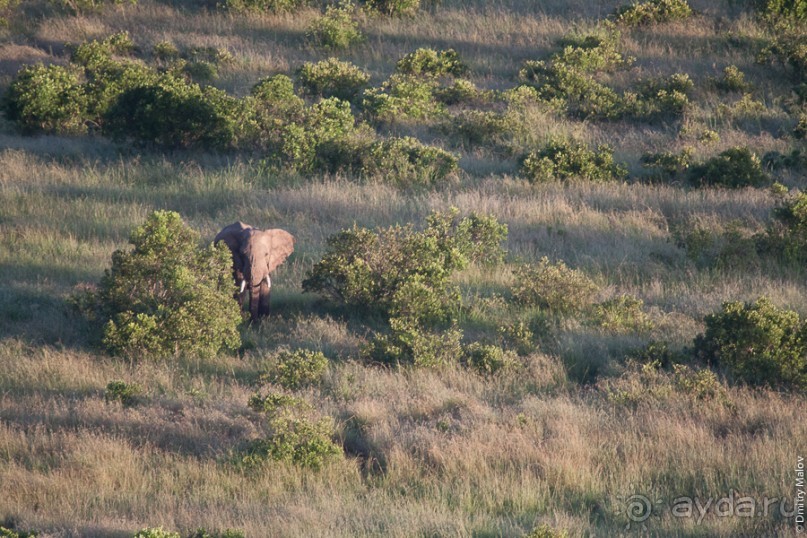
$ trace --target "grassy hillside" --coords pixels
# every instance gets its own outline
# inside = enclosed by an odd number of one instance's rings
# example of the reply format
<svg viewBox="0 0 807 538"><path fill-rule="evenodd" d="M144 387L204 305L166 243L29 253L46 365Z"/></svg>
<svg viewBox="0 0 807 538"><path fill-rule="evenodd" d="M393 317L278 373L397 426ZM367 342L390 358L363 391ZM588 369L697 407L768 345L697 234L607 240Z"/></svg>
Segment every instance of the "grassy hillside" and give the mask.
<svg viewBox="0 0 807 538"><path fill-rule="evenodd" d="M772 238L782 225L775 215L807 186L805 60L787 47L788 39L804 43L803 24L764 19L750 2L692 2L689 18L638 26L608 24L623 1L426 1L411 17L353 13L364 39L343 50L322 49L307 34L323 11L318 3L283 13L238 12L192 2L147 0L78 10L45 0L0 3L0 91L9 96L19 69L28 64L69 65L76 46L126 31L134 44L127 58L152 70L166 69L154 47L167 42L192 62L195 53L214 58L189 75L246 103L254 85L270 75L288 74L310 107L320 99L303 93L297 71L303 64L335 56L365 69L370 78L364 89L382 87L401 58L421 47L456 50L468 74L438 78L440 90L467 78L479 92L419 117L376 118L357 95L350 111L367 129L349 140L411 136L457 155L459 170L426 185L406 185L392 168L303 168L274 159L260 141L248 146L166 148L134 139L115 140L98 118L83 117L71 128L26 131L7 112L0 126L0 526L52 536L133 536L138 529L158 527L188 535L200 527L219 534L230 528L249 536L618 536L794 536L795 464L807 454L804 385L761 385L697 354L695 339L707 329L704 319L730 301L753 302L766 295L776 307L807 316L803 242L788 257ZM296 236L295 254L273 275L273 314L258 325L243 324L241 350L215 357L119 358L97 346L97 328L70 307L70 298L80 285L99 282L116 249L128 248L129 233L158 208L175 211L207 241L235 219L263 228L281 227ZM457 358L439 366L381 365L367 359L367 344L391 330L383 317L302 292L302 282L328 249L327 238L354 225L371 229L409 223L421 230L429 214L450 209L494 217L508 226L505 261L491 266L472 264L451 276L463 302L452 314L465 343L500 344L516 358L512 366L487 376ZM247 402L268 390L296 399L294 412L327 425L340 453L316 470L284 461L244 464L250 442L273 435L272 419ZM544 256L578 271L597 288L587 303L565 314L514 299L526 263L534 268ZM533 178L522 161L567 138L590 150L607 144L621 172L600 182L577 172ZM610 36L621 65L583 71L583 96L548 97L551 79L530 61L561 70L588 36ZM755 187L708 185L693 169L738 146L756 155L764 179ZM321 351L329 361L322 377L300 388L287 389L261 375L276 366L280 349ZM755 500L754 517L681 514L682 497L715 504L726 496ZM124 405L107 387L115 379L140 387L138 397ZM615 95L615 105L589 110L597 91ZM673 75L687 75L691 83L677 95L669 84ZM639 311L608 307L625 294ZM647 165L665 151L671 168Z"/></svg>

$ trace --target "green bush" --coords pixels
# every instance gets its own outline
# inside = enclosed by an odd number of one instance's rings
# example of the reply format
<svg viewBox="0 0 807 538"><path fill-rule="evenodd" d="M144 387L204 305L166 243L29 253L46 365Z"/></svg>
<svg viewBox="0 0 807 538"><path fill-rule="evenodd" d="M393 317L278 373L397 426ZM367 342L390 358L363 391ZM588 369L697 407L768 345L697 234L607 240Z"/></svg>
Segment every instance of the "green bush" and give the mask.
<svg viewBox="0 0 807 538"><path fill-rule="evenodd" d="M785 260L798 264L803 264L807 259L807 193L799 193L783 202L779 207L775 208L773 214L775 221L773 225L769 227L767 241L772 251L784 256Z"/></svg>
<svg viewBox="0 0 807 538"><path fill-rule="evenodd" d="M419 10L420 6L421 0L365 0L365 7L368 11L384 15L393 16L409 16L413 15Z"/></svg>
<svg viewBox="0 0 807 538"><path fill-rule="evenodd" d="M83 300L84 312L96 325L103 326L103 344L109 352L134 358L140 356L214 355L221 350L234 350L241 344L238 328L241 318L237 303L232 299L231 254L223 245L198 248L199 234L184 224L177 213L168 211L154 211L144 223L132 232L129 242L134 246L130 251L118 250L112 255L112 267L106 271L96 292Z"/></svg>
<svg viewBox="0 0 807 538"><path fill-rule="evenodd" d="M762 297L754 303L732 302L724 303L721 311L705 316L706 331L695 339L694 348L700 358L725 368L737 380L753 385L784 386L802 390L807 389L807 326L794 311L779 309L768 298Z"/></svg>
<svg viewBox="0 0 807 538"><path fill-rule="evenodd" d="M803 23L799 22L795 23L781 22L773 26L774 36L770 44L762 50L758 57L759 62L777 61L791 68L793 77L797 83L807 83L807 34L803 30ZM803 5L807 6L807 2L800 0Z"/></svg>
<svg viewBox="0 0 807 538"><path fill-rule="evenodd" d="M129 407L137 404L143 391L141 387L135 383L127 383L120 380L108 382L104 396L106 402L119 401L125 407Z"/></svg>
<svg viewBox="0 0 807 538"><path fill-rule="evenodd" d="M593 320L595 324L607 330L619 333L626 333L630 332L645 333L651 331L654 325L643 309L644 301L629 295L622 295L594 306L593 315Z"/></svg>
<svg viewBox="0 0 807 538"><path fill-rule="evenodd" d="M493 91L483 91L476 87L474 83L465 79L456 79L451 85L438 88L435 91L435 97L442 103L446 105L469 104L479 104L492 99Z"/></svg>
<svg viewBox="0 0 807 538"><path fill-rule="evenodd" d="M691 183L698 186L719 186L731 188L739 188L751 186L757 187L767 183L771 180L763 170L758 156L745 147L736 147L724 151L703 163L691 167L688 178Z"/></svg>
<svg viewBox="0 0 807 538"><path fill-rule="evenodd" d="M309 4L309 0L220 0L219 7L236 12L265 12L278 13L291 11Z"/></svg>
<svg viewBox="0 0 807 538"><path fill-rule="evenodd" d="M644 2L640 2L618 8L612 17L617 23L629 26L644 26L680 20L684 20L690 17L693 13L691 8L686 0L649 0Z"/></svg>
<svg viewBox="0 0 807 538"><path fill-rule="evenodd" d="M87 114L87 98L80 80L80 72L74 68L52 65L46 66L39 64L22 68L11 83L3 99L2 107L7 119L15 123L25 133L67 133L81 131Z"/></svg>
<svg viewBox="0 0 807 538"><path fill-rule="evenodd" d="M463 362L470 368L483 375L493 375L501 371L512 369L518 365L517 355L511 351L507 351L497 346L482 344L478 342L474 342L464 347L463 352Z"/></svg>
<svg viewBox="0 0 807 538"><path fill-rule="evenodd" d="M48 0L52 4L64 8L75 14L79 14L101 10L104 7L108 5L120 5L126 3L133 5L137 4L137 0Z"/></svg>
<svg viewBox="0 0 807 538"><path fill-rule="evenodd" d="M320 382L328 367L328 359L320 352L300 349L295 351L281 350L274 358L270 367L261 377L262 382L276 384L290 390L296 390L306 386L313 385Z"/></svg>
<svg viewBox="0 0 807 538"><path fill-rule="evenodd" d="M326 255L316 263L303 282L303 290L318 293L336 302L365 309L376 308L386 316L401 315L405 309L421 322L425 316L429 322L448 319L450 313L457 309L459 298L450 285L450 277L454 271L464 268L471 261L494 261L502 258L500 242L506 238L506 228L490 217L473 216L460 219L456 208L446 213L434 213L428 217L426 228L418 233L412 226L396 226L375 231L355 227L328 238Z"/></svg>
<svg viewBox="0 0 807 538"><path fill-rule="evenodd" d="M450 49L437 51L430 48L420 48L415 51L406 55L397 62L396 67L396 72L407 75L420 75L434 77L447 76L445 75L461 76L467 73L468 69L467 65L460 59L459 55L454 49Z"/></svg>
<svg viewBox="0 0 807 538"><path fill-rule="evenodd" d="M499 327L498 332L500 338L505 348L513 349L520 355L527 355L535 349L535 334L528 324L520 321L511 325Z"/></svg>
<svg viewBox="0 0 807 538"><path fill-rule="evenodd" d="M371 88L363 92L362 108L369 117L377 121L393 122L400 118L431 119L444 115L443 105L435 100L436 85L433 81L409 75L394 74L378 88Z"/></svg>
<svg viewBox="0 0 807 538"><path fill-rule="evenodd" d="M0 526L0 538L37 538L37 533L33 531L28 532L17 530L13 528L7 528L4 526Z"/></svg>
<svg viewBox="0 0 807 538"><path fill-rule="evenodd" d="M305 400L280 392L270 392L264 395L255 393L248 402L248 406L253 410L257 412L263 413L272 418L288 412L291 410L311 410L312 408Z"/></svg>
<svg viewBox="0 0 807 538"><path fill-rule="evenodd" d="M246 534L242 531L233 529L228 529L218 532L210 532L203 528L200 528L188 535L188 538L246 538Z"/></svg>
<svg viewBox="0 0 807 538"><path fill-rule="evenodd" d="M401 138L391 138L373 143L370 147L363 164L363 173L368 176L375 177L380 177L401 187L426 186L436 185L458 171L458 157L442 149L424 144L411 136Z"/></svg>
<svg viewBox="0 0 807 538"><path fill-rule="evenodd" d="M669 152L651 153L647 153L643 154L640 161L643 166L655 171L655 175L666 180L673 180L681 178L693 163L693 150L690 148L686 148L678 153Z"/></svg>
<svg viewBox="0 0 807 538"><path fill-rule="evenodd" d="M351 0L343 0L337 5L331 5L327 7L324 15L314 20L310 25L307 31L308 38L316 45L326 49L344 49L365 39L358 27L358 23L353 18L355 7Z"/></svg>
<svg viewBox="0 0 807 538"><path fill-rule="evenodd" d="M181 538L180 534L176 532L172 532L164 530L161 526L156 528L146 528L141 530L134 534L133 538Z"/></svg>
<svg viewBox="0 0 807 538"><path fill-rule="evenodd" d="M362 350L362 355L365 360L392 365L401 365L410 364L417 367L436 368L457 363L463 355L461 341L463 333L460 329L454 327L441 331L426 328L416 320L400 317L392 317L390 321L391 333L376 335Z"/></svg>
<svg viewBox="0 0 807 538"><path fill-rule="evenodd" d="M560 43L563 48L561 52L554 54L551 58L551 63L555 65L563 65L581 72L592 73L611 71L628 66L633 62L632 58L624 56L620 51L621 34L610 26L606 25L594 33L582 35L569 35L562 39Z"/></svg>
<svg viewBox="0 0 807 538"><path fill-rule="evenodd" d="M652 121L682 115L689 104L689 96L695 85L687 73L677 73L665 78L648 80L639 84L638 93L626 92L623 98L619 115L623 117L645 121Z"/></svg>
<svg viewBox="0 0 807 538"><path fill-rule="evenodd" d="M325 418L314 421L306 418L298 418L282 414L268 421L270 432L268 436L252 442L243 458L244 463L250 465L260 465L263 461L271 460L290 463L300 467L318 470L343 454L341 447L333 442L334 430L333 421L329 418Z"/></svg>
<svg viewBox="0 0 807 538"><path fill-rule="evenodd" d="M511 130L511 126L506 117L499 113L493 111L473 110L464 110L451 119L450 131L468 145L496 144L503 140Z"/></svg>
<svg viewBox="0 0 807 538"><path fill-rule="evenodd" d="M131 140L137 143L170 149L177 148L228 149L238 145L239 130L243 124L245 113L242 102L223 91L210 87L202 88L170 73L160 76L156 82L135 87L123 92L104 115L104 131L116 140Z"/></svg>
<svg viewBox="0 0 807 538"><path fill-rule="evenodd" d="M725 92L746 92L750 90L750 85L745 79L745 74L732 64L724 68L723 75L721 78L714 81L715 87L719 90Z"/></svg>
<svg viewBox="0 0 807 538"><path fill-rule="evenodd" d="M550 263L548 257L544 257L535 265L525 265L517 269L515 273L515 282L511 288L511 294L517 303L528 306L535 306L546 309L555 314L570 314L581 310L591 305L594 297L598 290L598 286L581 271L568 268L563 261L554 264Z"/></svg>
<svg viewBox="0 0 807 538"><path fill-rule="evenodd" d="M564 530L557 530L547 524L542 524L535 527L524 538L568 538L568 532Z"/></svg>
<svg viewBox="0 0 807 538"><path fill-rule="evenodd" d="M625 178L627 171L623 165L614 162L613 153L610 147L604 145L600 146L594 151L589 149L585 146L570 139L556 139L551 141L538 151L531 152L522 159L520 171L525 178L534 183L562 180L580 179L595 182L603 182Z"/></svg>
<svg viewBox="0 0 807 538"><path fill-rule="evenodd" d="M353 101L363 86L367 84L370 78L369 74L357 66L349 62L343 62L333 57L316 63L306 62L298 71L301 85L312 95L324 97L335 97L347 101Z"/></svg>
<svg viewBox="0 0 807 538"><path fill-rule="evenodd" d="M756 0L755 5L757 10L763 18L769 21L774 22L784 19L794 21L807 21L807 1L803 0Z"/></svg>

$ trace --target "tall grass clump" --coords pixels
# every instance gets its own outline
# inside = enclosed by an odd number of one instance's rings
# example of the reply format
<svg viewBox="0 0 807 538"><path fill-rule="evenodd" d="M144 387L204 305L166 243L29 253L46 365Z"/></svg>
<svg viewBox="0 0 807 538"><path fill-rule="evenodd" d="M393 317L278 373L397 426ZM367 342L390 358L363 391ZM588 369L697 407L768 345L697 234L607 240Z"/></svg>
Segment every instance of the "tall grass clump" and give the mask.
<svg viewBox="0 0 807 538"><path fill-rule="evenodd" d="M130 236L131 250L118 250L113 253L111 268L106 271L97 289L76 297L76 303L92 325L102 331L102 345L112 354L134 358L141 357L212 356L221 351L238 349L241 342L238 327L242 320L237 303L233 298L233 286L231 278L231 255L224 245L199 248L199 234L185 224L178 213L170 211L154 211L145 223L134 230Z"/></svg>

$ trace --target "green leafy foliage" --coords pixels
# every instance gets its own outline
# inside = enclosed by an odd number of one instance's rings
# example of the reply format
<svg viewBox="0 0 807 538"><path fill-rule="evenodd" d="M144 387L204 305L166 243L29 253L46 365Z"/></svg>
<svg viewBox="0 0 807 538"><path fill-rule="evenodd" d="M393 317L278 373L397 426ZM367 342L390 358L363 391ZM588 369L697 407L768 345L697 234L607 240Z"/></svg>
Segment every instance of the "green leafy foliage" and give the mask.
<svg viewBox="0 0 807 538"><path fill-rule="evenodd" d="M279 461L314 470L318 470L343 454L341 447L331 439L335 436L333 421L329 418L314 420L303 417L295 417L284 413L269 420L269 434L265 437L252 442L243 458L244 463L250 465L259 465L268 460Z"/></svg>
<svg viewBox="0 0 807 538"><path fill-rule="evenodd" d="M80 81L80 73L74 68L55 65L46 66L38 64L22 68L17 74L4 96L2 106L7 118L16 123L23 132L28 134L39 133L76 132L81 131L87 112L87 100L84 89Z"/></svg>
<svg viewBox="0 0 807 538"><path fill-rule="evenodd" d="M532 183L578 179L595 182L603 182L625 178L627 171L623 165L614 162L612 149L604 145L600 146L595 150L591 150L584 145L569 139L556 139L551 141L538 151L531 152L522 159L520 173Z"/></svg>
<svg viewBox="0 0 807 538"><path fill-rule="evenodd" d="M444 115L443 105L435 99L436 84L431 80L410 75L394 74L378 88L370 88L363 93L362 108L368 116L376 121L394 122L399 119L405 118L416 119L430 119Z"/></svg>
<svg viewBox="0 0 807 538"><path fill-rule="evenodd" d="M303 282L303 291L316 292L336 302L365 309L374 307L387 316L409 313L406 317L429 322L446 319L458 306L459 298L450 285L450 277L454 271L464 268L471 260L485 262L501 259L501 242L506 236L506 228L491 217L473 216L460 219L458 210L453 209L445 213L434 213L428 217L426 229L418 232L411 226L395 226L374 231L355 226L328 238L326 255L316 263Z"/></svg>
<svg viewBox="0 0 807 538"><path fill-rule="evenodd" d="M313 385L320 381L328 368L328 361L324 353L301 349L293 351L283 350L277 353L268 369L261 377L261 382L276 384L290 390L296 390L306 386Z"/></svg>
<svg viewBox="0 0 807 538"><path fill-rule="evenodd" d="M352 101L357 95L363 86L367 84L370 78L369 74L357 66L349 62L341 61L335 58L330 58L316 63L310 62L305 62L298 72L301 84L312 95L324 97L335 97L347 101Z"/></svg>
<svg viewBox="0 0 807 538"><path fill-rule="evenodd" d="M341 0L338 5L330 5L326 7L325 14L313 21L307 31L308 38L316 45L326 49L345 49L363 40L364 36L359 29L358 24L354 19L355 5L349 0Z"/></svg>
<svg viewBox="0 0 807 538"><path fill-rule="evenodd" d="M222 531L216 532L207 531L205 528L200 528L188 535L188 538L246 538L246 534L242 531L233 529L226 529Z"/></svg>
<svg viewBox="0 0 807 538"><path fill-rule="evenodd" d="M564 530L558 530L546 524L541 524L532 529L524 538L568 538L568 533Z"/></svg>
<svg viewBox="0 0 807 538"><path fill-rule="evenodd" d="M142 387L135 383L127 383L120 380L108 382L104 396L106 402L118 401L125 407L129 407L137 404L143 391Z"/></svg>
<svg viewBox="0 0 807 538"><path fill-rule="evenodd" d="M706 331L695 339L694 345L697 355L705 360L723 366L737 380L753 385L784 386L802 390L807 387L807 326L794 311L777 308L768 298L762 297L754 303L732 302L723 303L721 311L705 316Z"/></svg>
<svg viewBox="0 0 807 538"><path fill-rule="evenodd" d="M750 86L745 78L745 74L734 65L730 65L724 68L723 75L722 77L714 81L714 84L717 89L724 92L745 92L750 90Z"/></svg>
<svg viewBox="0 0 807 538"><path fill-rule="evenodd" d="M210 87L205 88L169 73L161 76L153 83L135 87L124 92L104 115L104 131L117 140L132 140L138 143L166 148L191 148L226 149L236 144L243 110L239 101L220 90Z"/></svg>
<svg viewBox="0 0 807 538"><path fill-rule="evenodd" d="M666 180L675 180L681 178L693 163L693 150L690 148L685 148L680 152L671 152L645 153L641 158L641 165L652 170L655 177Z"/></svg>
<svg viewBox="0 0 807 538"><path fill-rule="evenodd" d="M618 8L612 17L618 24L622 24L628 26L645 26L662 23L687 19L692 15L693 11L686 0L650 0L642 2L638 2Z"/></svg>
<svg viewBox="0 0 807 538"><path fill-rule="evenodd" d="M653 121L682 115L689 104L689 96L695 85L687 73L677 73L665 78L648 80L640 84L637 92L626 92L623 96L618 115L624 118L646 121Z"/></svg>
<svg viewBox="0 0 807 538"><path fill-rule="evenodd" d="M390 318L390 332L386 334L378 334L362 349L362 356L367 360L384 364L399 365L411 364L416 367L435 368L457 363L463 355L461 341L463 334L461 330L453 326L445 330L438 330L426 328L418 320L402 316Z"/></svg>
<svg viewBox="0 0 807 538"><path fill-rule="evenodd" d="M8 528L4 526L0 526L0 538L37 538L37 533L32 531L21 531L13 528Z"/></svg>
<svg viewBox="0 0 807 538"><path fill-rule="evenodd" d="M139 531L133 535L133 538L181 538L181 535L177 532L166 531L161 527L154 528L145 528Z"/></svg>
<svg viewBox="0 0 807 538"><path fill-rule="evenodd" d="M138 0L49 0L49 2L55 5L66 9L73 14L80 14L99 11L104 7L110 5L121 5L127 3L131 5L136 5Z"/></svg>
<svg viewBox="0 0 807 538"><path fill-rule="evenodd" d="M382 15L395 16L410 16L415 14L420 8L421 0L365 0L365 8L372 13L377 13Z"/></svg>
<svg viewBox="0 0 807 538"><path fill-rule="evenodd" d="M771 180L763 170L758 156L745 147L735 147L724 151L702 163L691 167L689 172L688 179L692 184L700 186L712 185L733 188L739 188L751 186L758 187L767 183Z"/></svg>
<svg viewBox="0 0 807 538"><path fill-rule="evenodd" d="M433 77L437 77L450 75L457 76L461 76L467 73L468 69L467 65L460 59L459 55L454 49L450 49L437 51L431 48L420 48L406 55L397 62L396 67L396 71L401 74Z"/></svg>
<svg viewBox="0 0 807 538"><path fill-rule="evenodd" d="M463 352L463 362L470 368L483 375L490 376L502 371L514 368L519 364L516 352L505 350L498 346L474 342L464 347Z"/></svg>
<svg viewBox="0 0 807 538"><path fill-rule="evenodd" d="M784 20L796 21L807 21L807 1L803 0L756 0L755 6L762 17L767 20L773 22Z"/></svg>
<svg viewBox="0 0 807 538"><path fill-rule="evenodd" d="M238 328L241 318L237 303L232 299L231 256L228 249L222 245L198 248L199 234L184 224L177 212L157 211L131 233L130 242L134 247L129 251L119 250L112 255L112 267L106 271L97 291L83 301L84 313L97 325L103 326L103 344L109 352L134 358L141 355L159 357L185 355L213 356L220 351L236 349L241 343Z"/></svg>
<svg viewBox="0 0 807 538"><path fill-rule="evenodd" d="M775 220L769 228L764 243L768 250L783 256L785 260L797 264L803 264L807 259L807 193L798 193L783 201L781 205L775 208L773 214Z"/></svg>
<svg viewBox="0 0 807 538"><path fill-rule="evenodd" d="M279 13L292 11L309 4L309 0L221 0L218 5L221 8L236 12L262 12Z"/></svg>
<svg viewBox="0 0 807 538"><path fill-rule="evenodd" d="M455 155L437 147L425 145L416 139L411 137L391 138L373 143L363 161L363 173L372 177L378 177L402 187L425 186L434 186L458 171L458 159Z"/></svg>
<svg viewBox="0 0 807 538"><path fill-rule="evenodd" d="M595 324L607 330L619 333L627 333L631 332L644 333L651 331L654 326L648 315L643 308L644 304L642 300L629 295L622 295L595 305L593 311L593 320Z"/></svg>
<svg viewBox="0 0 807 538"><path fill-rule="evenodd" d="M555 314L570 314L584 309L591 305L594 297L598 290L598 286L582 272L568 267L562 261L552 264L547 257L543 257L536 265L525 265L517 269L515 273L515 281L511 289L512 296L517 303L528 306L535 306L546 309Z"/></svg>

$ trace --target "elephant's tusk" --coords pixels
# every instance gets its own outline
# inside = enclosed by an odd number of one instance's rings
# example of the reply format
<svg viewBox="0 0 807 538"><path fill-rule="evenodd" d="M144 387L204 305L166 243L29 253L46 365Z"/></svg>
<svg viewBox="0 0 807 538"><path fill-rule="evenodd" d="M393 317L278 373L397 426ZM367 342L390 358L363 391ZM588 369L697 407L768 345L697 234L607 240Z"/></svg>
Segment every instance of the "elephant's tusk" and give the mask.
<svg viewBox="0 0 807 538"><path fill-rule="evenodd" d="M266 278L267 284L270 289L271 287L271 281L269 275L267 275Z"/></svg>
<svg viewBox="0 0 807 538"><path fill-rule="evenodd" d="M242 280L239 293L243 293L246 287L246 281L244 280Z"/></svg>

